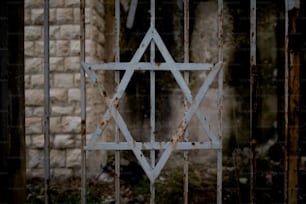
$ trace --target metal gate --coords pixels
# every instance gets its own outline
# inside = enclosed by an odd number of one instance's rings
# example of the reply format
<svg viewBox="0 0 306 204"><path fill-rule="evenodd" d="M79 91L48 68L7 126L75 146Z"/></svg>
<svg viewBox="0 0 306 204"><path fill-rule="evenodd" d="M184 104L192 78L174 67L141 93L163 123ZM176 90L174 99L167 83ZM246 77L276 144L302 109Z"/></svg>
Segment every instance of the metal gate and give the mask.
<svg viewBox="0 0 306 204"><path fill-rule="evenodd" d="M223 62L222 49L223 45L222 36L223 6L223 0L218 0L218 43L218 60L215 64L201 63L189 63L189 0L184 0L184 63L177 63L170 54L155 26L155 0L151 0L150 7L151 18L149 28L130 62L120 62L119 38L120 28L120 0L115 0L116 37L115 46L116 52L115 63L94 64L86 63L85 58L85 0L81 0L81 117L82 121L81 125L82 147L82 180L81 193L82 203L86 203L86 152L94 150L111 150L115 151L115 169L116 173L115 182L116 193L115 194L116 203L119 203L120 195L120 184L119 180L120 176L120 151L125 150L129 150L133 152L151 183L150 185L151 197L150 202L154 204L155 196L155 192L154 183L174 150L179 150L184 151L184 202L188 204L188 150L197 149L212 149L217 151L217 203L222 203L222 119L223 71L222 66ZM155 141L155 71L166 71L171 72L176 82L180 88L185 98L185 114L170 141L159 142ZM119 102L125 91L129 82L136 71L150 71L150 141L144 142L137 142L131 133L118 108ZM86 94L85 73L88 76L92 84L96 87L97 91L104 99L107 109L103 116L103 120L99 124L88 143L86 141ZM213 80L218 77L218 110L219 124L217 133L212 130L203 110L199 108ZM188 142L188 126L191 120L195 116L210 139L206 142ZM189 79L189 75L188 71L195 71L193 70L204 71L208 73L197 94L192 96L190 88L188 85ZM113 96L106 90L103 81L99 81L97 73L104 70L110 70L115 72L115 81L118 86ZM107 142L97 143L97 140L102 134L112 118L116 124L114 136L114 142ZM150 62L140 62L144 52L149 48L150 50ZM155 56L156 48L160 52L165 61L164 63L159 63L155 62ZM131 0L130 13L137 7L137 0ZM149 159L144 156L143 151L148 149L150 153ZM156 159L156 151L163 150L159 160ZM119 132L123 135L125 142L119 141ZM119 71L125 71L120 81L119 75Z"/></svg>

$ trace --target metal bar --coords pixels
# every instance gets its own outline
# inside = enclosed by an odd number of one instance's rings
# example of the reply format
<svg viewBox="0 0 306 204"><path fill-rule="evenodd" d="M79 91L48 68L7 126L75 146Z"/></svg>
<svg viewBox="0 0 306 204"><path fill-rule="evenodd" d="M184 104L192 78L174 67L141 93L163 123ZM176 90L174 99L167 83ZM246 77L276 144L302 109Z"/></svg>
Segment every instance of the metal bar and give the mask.
<svg viewBox="0 0 306 204"><path fill-rule="evenodd" d="M118 63L120 62L120 0L115 0L115 22L116 26L115 31L116 36L115 39L115 50L116 54L115 58L115 62ZM115 200L116 204L120 204L120 151L115 151ZM115 142L118 143L120 142L119 133L120 133L119 130L117 123L115 126ZM115 81L117 87L120 82L120 73L121 72L117 71L115 73Z"/></svg>
<svg viewBox="0 0 306 204"><path fill-rule="evenodd" d="M189 0L185 0L184 3L184 63L189 63ZM187 204L188 204L188 194L189 170L188 151L185 151L184 154L184 203ZM189 84L189 72L185 71L184 72L184 77L186 84ZM188 141L189 132L187 128L184 135L184 140L185 142ZM185 97L184 102L185 112L189 111L188 110L188 102Z"/></svg>
<svg viewBox="0 0 306 204"><path fill-rule="evenodd" d="M80 80L81 108L81 164L81 203L84 204L86 203L86 152L84 148L86 144L86 95L85 76L85 72L81 65L80 70ZM85 0L80 0L80 59L81 63L85 61Z"/></svg>
<svg viewBox="0 0 306 204"><path fill-rule="evenodd" d="M256 64L256 0L251 0L250 5L250 147L251 145L250 152L250 203L252 204L256 202L255 199L255 180L256 182L255 173L256 166L255 155L255 148L254 129L255 127L253 126L254 120L253 111L254 113L253 106L253 102L254 104L253 98L255 93L254 92L254 79L253 75Z"/></svg>
<svg viewBox="0 0 306 204"><path fill-rule="evenodd" d="M155 108L155 71L151 69L150 74L150 103L151 107L150 114L150 127L151 125L150 139L151 143L155 143ZM150 21L151 27L155 27L155 0L151 0L150 5L151 17ZM155 203L155 186L154 182L150 181L150 203L153 204ZM155 60L155 45L153 41L151 41L150 56L150 60L151 64L154 64ZM155 168L155 150L151 150L150 152L151 166L153 168Z"/></svg>
<svg viewBox="0 0 306 204"><path fill-rule="evenodd" d="M211 70L214 66L213 64L205 63L163 63L149 62L151 63L141 62L132 63L130 62L122 62L118 64L116 63L92 64L93 63L83 63L84 68L85 67L90 67L92 71L93 70L128 70L132 69L136 71L169 71L173 69L173 70L184 71L206 71Z"/></svg>
<svg viewBox="0 0 306 204"><path fill-rule="evenodd" d="M218 139L221 148L217 150L217 203L220 204L222 203L222 172L223 174L222 167L222 118L223 98L223 77L224 73L223 64L223 0L218 0L218 62L221 63L221 68L219 72L218 81L218 103L219 115L218 113L219 118Z"/></svg>
<svg viewBox="0 0 306 204"><path fill-rule="evenodd" d="M118 142L120 143L112 142L104 142L102 143L98 143L93 146L85 146L86 151L87 150L131 150L134 148L136 148L140 150L164 150L168 148L168 146L174 144L171 142L152 142L154 143L148 142L134 142L132 145L128 142ZM220 145L218 143L204 142L177 142L175 146L174 150L188 150L207 149L221 149Z"/></svg>
<svg viewBox="0 0 306 204"><path fill-rule="evenodd" d="M44 180L44 185L45 203L50 203L49 191L50 173L50 151L49 147L50 139L50 90L49 69L49 0L45 0L44 3L44 164L45 162L44 171L45 175Z"/></svg>
<svg viewBox="0 0 306 204"><path fill-rule="evenodd" d="M136 12L138 1L139 0L131 0L129 11L126 24L126 27L130 29L133 27L134 20Z"/></svg>
<svg viewBox="0 0 306 204"><path fill-rule="evenodd" d="M289 10L288 5L288 0L285 0L285 40L284 38L285 47L284 56L285 54L284 80L284 131L284 141L285 145L284 154L284 204L288 204L288 151L287 147L288 141L288 116L289 96L288 92L289 90L289 74L288 49L289 37L288 39L289 25L289 21L288 14Z"/></svg>

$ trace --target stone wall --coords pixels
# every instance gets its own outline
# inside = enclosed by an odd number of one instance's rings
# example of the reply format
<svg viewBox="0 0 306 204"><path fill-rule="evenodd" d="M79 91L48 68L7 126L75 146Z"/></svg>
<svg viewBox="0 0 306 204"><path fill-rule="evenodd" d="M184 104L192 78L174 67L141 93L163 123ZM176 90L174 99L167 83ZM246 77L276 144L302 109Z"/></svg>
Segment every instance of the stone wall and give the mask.
<svg viewBox="0 0 306 204"><path fill-rule="evenodd" d="M61 177L80 176L81 160L80 119L80 16L79 0L51 0L50 5L50 100L51 105L50 132L50 137L51 177ZM25 49L24 53L25 59L25 91L26 119L27 177L44 177L44 156L43 151L44 145L43 124L44 100L43 45L43 0L25 0L24 13L25 11ZM105 42L104 31L105 27L104 18L104 5L102 0L87 0L85 12L86 30L86 61L91 62L99 62L103 61L104 55L103 47ZM95 96L93 87L88 86L87 92L91 100L87 100L87 125L88 135L93 131L93 123L104 109L104 106L100 102L100 98ZM94 159L98 160L102 157Z"/></svg>

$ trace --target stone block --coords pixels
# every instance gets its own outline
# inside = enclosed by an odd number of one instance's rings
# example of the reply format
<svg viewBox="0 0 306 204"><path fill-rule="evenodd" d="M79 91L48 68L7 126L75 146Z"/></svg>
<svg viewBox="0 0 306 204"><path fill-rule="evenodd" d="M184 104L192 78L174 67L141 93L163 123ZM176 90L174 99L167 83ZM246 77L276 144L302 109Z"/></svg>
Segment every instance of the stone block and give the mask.
<svg viewBox="0 0 306 204"><path fill-rule="evenodd" d="M50 95L51 103L54 104L62 103L66 104L67 102L68 97L67 90L65 89L56 89L52 88L51 90L50 88Z"/></svg>
<svg viewBox="0 0 306 204"><path fill-rule="evenodd" d="M25 57L35 57L34 50L34 42L32 41L25 41L24 44L24 51L25 49L24 53Z"/></svg>
<svg viewBox="0 0 306 204"><path fill-rule="evenodd" d="M64 7L64 1L62 0L51 0L49 4L50 6L50 8L59 8Z"/></svg>
<svg viewBox="0 0 306 204"><path fill-rule="evenodd" d="M74 79L73 78L73 74L65 73L55 73L53 77L54 81L53 87L58 88L68 88L73 87L73 83Z"/></svg>
<svg viewBox="0 0 306 204"><path fill-rule="evenodd" d="M73 8L74 23L75 24L80 24L80 9L78 8Z"/></svg>
<svg viewBox="0 0 306 204"><path fill-rule="evenodd" d="M80 168L81 162L81 150L79 149L71 149L73 150L68 149L66 153L67 153L67 160L66 167L69 168Z"/></svg>
<svg viewBox="0 0 306 204"><path fill-rule="evenodd" d="M33 108L32 115L33 116L38 117L42 117L44 114L44 107L40 106L42 107L33 107L32 110Z"/></svg>
<svg viewBox="0 0 306 204"><path fill-rule="evenodd" d="M31 149L29 149L27 153L27 168L33 169L34 168L43 168L44 164L43 166L44 160L44 155L43 150Z"/></svg>
<svg viewBox="0 0 306 204"><path fill-rule="evenodd" d="M60 28L60 38L63 40L79 40L80 36L80 25L61 25Z"/></svg>
<svg viewBox="0 0 306 204"><path fill-rule="evenodd" d="M54 116L61 116L72 115L73 113L73 111L74 107L70 106L52 106L51 109L51 114Z"/></svg>
<svg viewBox="0 0 306 204"><path fill-rule="evenodd" d="M80 58L78 57L67 57L66 59L65 57L64 63L65 71L66 71L72 74L73 73L77 73L75 72L79 73L80 71Z"/></svg>
<svg viewBox="0 0 306 204"><path fill-rule="evenodd" d="M60 39L60 26L56 25L51 25L49 30L50 40L56 40Z"/></svg>
<svg viewBox="0 0 306 204"><path fill-rule="evenodd" d="M26 117L30 117L34 115L32 115L33 113L33 108L31 107L26 106L25 109L25 115Z"/></svg>
<svg viewBox="0 0 306 204"><path fill-rule="evenodd" d="M55 57L56 55L56 41L54 40L50 40L49 49L49 53L50 57Z"/></svg>
<svg viewBox="0 0 306 204"><path fill-rule="evenodd" d="M26 134L41 134L43 133L43 129L42 118L40 117L28 117L26 118L25 119L25 130Z"/></svg>
<svg viewBox="0 0 306 204"><path fill-rule="evenodd" d="M31 9L25 8L24 11L24 22L25 26L30 25L31 25Z"/></svg>
<svg viewBox="0 0 306 204"><path fill-rule="evenodd" d="M31 87L34 88L43 88L44 86L44 75L42 74L35 74L31 76Z"/></svg>
<svg viewBox="0 0 306 204"><path fill-rule="evenodd" d="M34 74L43 73L43 58L35 57L33 58L25 58L25 74ZM27 43L26 41L25 45ZM27 49L26 47L25 49ZM34 47L34 44L33 45Z"/></svg>
<svg viewBox="0 0 306 204"><path fill-rule="evenodd" d="M27 178L38 178L43 179L44 177L44 169L42 168L38 168L34 169L27 169L26 175L27 173Z"/></svg>
<svg viewBox="0 0 306 204"><path fill-rule="evenodd" d="M58 179L63 179L68 178L73 176L73 171L72 169L62 168L54 168L56 169L52 169L51 172L52 177Z"/></svg>
<svg viewBox="0 0 306 204"><path fill-rule="evenodd" d="M71 0L66 0L64 1L65 3L65 7L68 8L79 8L79 4L80 6L79 1Z"/></svg>
<svg viewBox="0 0 306 204"><path fill-rule="evenodd" d="M64 70L64 57L50 57L50 72L63 72Z"/></svg>
<svg viewBox="0 0 306 204"><path fill-rule="evenodd" d="M42 26L25 26L24 30L25 40L33 41L36 40L42 39Z"/></svg>
<svg viewBox="0 0 306 204"><path fill-rule="evenodd" d="M43 8L43 5L44 1L42 0L25 0L24 3L24 7L27 8Z"/></svg>
<svg viewBox="0 0 306 204"><path fill-rule="evenodd" d="M26 150L27 149L29 149L32 145L32 137L28 135L25 137Z"/></svg>
<svg viewBox="0 0 306 204"><path fill-rule="evenodd" d="M34 55L37 57L44 57L44 45L43 41L35 41L34 46Z"/></svg>
<svg viewBox="0 0 306 204"><path fill-rule="evenodd" d="M59 149L73 148L75 145L75 140L74 142L75 137L74 135L58 134L59 135L55 135L54 142L54 148Z"/></svg>
<svg viewBox="0 0 306 204"><path fill-rule="evenodd" d="M56 14L57 25L58 24L69 24L73 23L73 9L71 8L58 8Z"/></svg>
<svg viewBox="0 0 306 204"><path fill-rule="evenodd" d="M50 8L49 11L49 24L52 25L56 24L56 9L54 8Z"/></svg>
<svg viewBox="0 0 306 204"><path fill-rule="evenodd" d="M65 133L80 133L80 130L81 118L76 116L67 116L62 118L62 132Z"/></svg>
<svg viewBox="0 0 306 204"><path fill-rule="evenodd" d="M70 42L67 40L59 40L57 41L56 42L56 56L60 57L65 56L69 56L70 54Z"/></svg>
<svg viewBox="0 0 306 204"><path fill-rule="evenodd" d="M78 55L79 57L80 51L80 40L74 40L70 41L70 51L71 55L76 56L74 55Z"/></svg>
<svg viewBox="0 0 306 204"><path fill-rule="evenodd" d="M31 9L31 23L34 25L43 25L43 10L42 8L38 8L36 9Z"/></svg>
<svg viewBox="0 0 306 204"><path fill-rule="evenodd" d="M50 152L50 164L51 168L64 168L66 163L66 151L64 150L58 150L52 149Z"/></svg>
<svg viewBox="0 0 306 204"><path fill-rule="evenodd" d="M42 134L40 135L33 135L32 138L32 144L31 148L39 149L43 149L44 147L44 135Z"/></svg>
<svg viewBox="0 0 306 204"><path fill-rule="evenodd" d="M80 93L80 89L76 88L72 88L68 90L68 103L71 104L73 102L80 102L80 96L81 98Z"/></svg>
<svg viewBox="0 0 306 204"><path fill-rule="evenodd" d="M24 78L24 83L25 89L27 89L31 88L31 75L25 75Z"/></svg>
<svg viewBox="0 0 306 204"><path fill-rule="evenodd" d="M62 126L63 128L61 121L61 117L51 117L50 120L50 132L55 133L62 133Z"/></svg>
<svg viewBox="0 0 306 204"><path fill-rule="evenodd" d="M27 89L29 90L25 90L25 104L28 105L42 105L44 100L44 98L43 89Z"/></svg>

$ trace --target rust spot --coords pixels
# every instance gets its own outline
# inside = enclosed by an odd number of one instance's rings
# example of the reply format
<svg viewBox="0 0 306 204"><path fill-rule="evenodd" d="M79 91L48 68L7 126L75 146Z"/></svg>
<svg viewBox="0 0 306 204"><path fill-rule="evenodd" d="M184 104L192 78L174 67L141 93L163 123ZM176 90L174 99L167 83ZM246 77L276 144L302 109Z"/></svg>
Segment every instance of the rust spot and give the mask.
<svg viewBox="0 0 306 204"><path fill-rule="evenodd" d="M81 136L85 136L86 134L86 120L82 120L81 123L81 133L80 131L81 135Z"/></svg>
<svg viewBox="0 0 306 204"><path fill-rule="evenodd" d="M255 139L252 139L251 142L252 145L255 145L257 143Z"/></svg>
<svg viewBox="0 0 306 204"><path fill-rule="evenodd" d="M159 67L160 67L161 63L162 62L155 62L156 66Z"/></svg>
<svg viewBox="0 0 306 204"><path fill-rule="evenodd" d="M105 97L107 97L107 94L105 90L102 90L102 95Z"/></svg>
<svg viewBox="0 0 306 204"><path fill-rule="evenodd" d="M119 106L119 101L117 96L114 101L114 106L117 110Z"/></svg>
<svg viewBox="0 0 306 204"><path fill-rule="evenodd" d="M103 120L100 125L103 126L105 125L105 121Z"/></svg>

